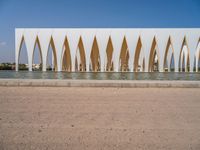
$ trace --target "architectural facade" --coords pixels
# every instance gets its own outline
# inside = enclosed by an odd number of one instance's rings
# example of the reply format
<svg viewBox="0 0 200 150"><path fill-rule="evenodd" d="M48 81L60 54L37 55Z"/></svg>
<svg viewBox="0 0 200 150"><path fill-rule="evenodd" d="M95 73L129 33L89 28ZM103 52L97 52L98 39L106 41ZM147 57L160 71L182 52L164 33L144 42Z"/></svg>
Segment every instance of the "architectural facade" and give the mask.
<svg viewBox="0 0 200 150"><path fill-rule="evenodd" d="M132 28L58 28L60 29L52 28L17 28L15 31L15 50L16 72L18 70L19 57L23 42L25 43L27 51L29 71L32 71L33 56L36 45L38 45L40 52L42 66L42 70L46 72L48 52L51 46L53 57L53 63L56 71L68 71L72 72L79 71L101 71L99 72L112 71L116 72L123 71L135 72L139 71L148 72L157 71L161 72L168 71L173 71L177 72L182 71L189 72L198 71L200 58L200 28Z"/></svg>

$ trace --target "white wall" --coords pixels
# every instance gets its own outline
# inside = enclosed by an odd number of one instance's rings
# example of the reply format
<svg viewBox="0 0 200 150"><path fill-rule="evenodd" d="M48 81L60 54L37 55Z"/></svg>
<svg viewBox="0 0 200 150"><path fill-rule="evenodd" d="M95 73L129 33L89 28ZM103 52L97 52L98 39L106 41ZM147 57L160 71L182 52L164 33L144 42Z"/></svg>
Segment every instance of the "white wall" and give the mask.
<svg viewBox="0 0 200 150"><path fill-rule="evenodd" d="M172 47L174 54L175 71L178 72L180 67L179 62L183 41L185 37L188 49L190 68L189 72L193 72L195 57L197 57L197 48L200 36L200 29L198 28L163 29L155 28L144 28L140 29L124 28L105 28L59 28L61 29L48 28L44 29L40 28L16 28L15 31L15 50L16 70L18 70L19 57L22 41L23 38L27 48L29 71L32 71L33 56L36 38L38 38L41 47L42 55L43 71L46 71L46 67L47 55L49 47L50 40L52 37L55 46L57 59L57 71L62 71L63 46L65 38L67 38L69 45L71 57L72 71L75 71L75 61L76 51L78 47L78 43L81 36L84 45L86 61L86 70L89 71L90 59L90 55L94 39L96 37L99 49L101 69L102 72L105 71L106 63L106 49L109 37L111 37L112 42L114 50L113 53L114 71L117 72L119 71L119 60L121 49L122 44L124 37L126 38L129 52L130 56L129 61L129 68L131 72L135 69L133 64L135 57L135 51L139 37L141 38L142 46L144 53L145 63L145 67L144 71L148 73L149 63L149 59L150 51L154 37L156 39L157 47L157 52L159 63L159 71L162 72L164 71L164 60L167 43L170 37L172 43L171 47Z"/></svg>

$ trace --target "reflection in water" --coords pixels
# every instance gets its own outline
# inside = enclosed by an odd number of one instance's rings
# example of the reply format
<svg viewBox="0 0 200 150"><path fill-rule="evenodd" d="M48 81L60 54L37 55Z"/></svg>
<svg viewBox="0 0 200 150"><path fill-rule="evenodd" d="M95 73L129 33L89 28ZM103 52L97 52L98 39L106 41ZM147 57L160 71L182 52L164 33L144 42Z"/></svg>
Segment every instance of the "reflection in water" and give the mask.
<svg viewBox="0 0 200 150"><path fill-rule="evenodd" d="M0 78L5 78L24 79L77 79L96 80L200 80L200 73L178 73L170 72L165 73L153 72L148 73L134 72L117 72L119 73L113 72L87 72L58 72L46 71L48 72L35 71L31 72L27 71L18 71L20 72L12 71L0 71Z"/></svg>

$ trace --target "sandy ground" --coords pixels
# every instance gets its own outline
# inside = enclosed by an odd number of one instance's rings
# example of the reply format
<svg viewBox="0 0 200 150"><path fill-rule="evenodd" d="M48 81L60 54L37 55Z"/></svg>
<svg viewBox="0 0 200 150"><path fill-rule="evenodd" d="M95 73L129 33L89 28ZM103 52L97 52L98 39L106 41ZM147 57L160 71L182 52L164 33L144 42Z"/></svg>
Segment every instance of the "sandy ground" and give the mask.
<svg viewBox="0 0 200 150"><path fill-rule="evenodd" d="M120 150L200 150L200 89L154 88L86 88L42 87L0 87L0 150L26 150L33 149L76 150L111 150L113 149Z"/></svg>

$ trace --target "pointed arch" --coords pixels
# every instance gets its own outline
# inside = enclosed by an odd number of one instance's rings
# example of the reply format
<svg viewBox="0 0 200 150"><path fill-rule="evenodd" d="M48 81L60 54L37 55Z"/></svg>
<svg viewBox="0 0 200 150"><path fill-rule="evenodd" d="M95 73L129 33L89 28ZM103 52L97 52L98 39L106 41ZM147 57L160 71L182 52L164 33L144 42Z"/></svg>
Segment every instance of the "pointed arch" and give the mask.
<svg viewBox="0 0 200 150"><path fill-rule="evenodd" d="M33 60L32 58L32 66L33 70L40 70L41 72L42 68L42 61L43 63L42 56L42 52L39 40L38 36L37 35L35 42L33 51L32 56ZM37 54L36 50L39 50L39 62L41 63L37 64L34 64L34 59L36 59L34 54Z"/></svg>
<svg viewBox="0 0 200 150"><path fill-rule="evenodd" d="M134 58L135 56L134 61L134 72L143 71L144 71L145 67L145 61L144 52L142 48L141 36L140 38L139 36L138 40L135 52L135 54Z"/></svg>
<svg viewBox="0 0 200 150"><path fill-rule="evenodd" d="M70 72L71 70L71 56L70 52L69 43L67 37L66 37L64 41L63 47L62 62L62 71L66 71Z"/></svg>
<svg viewBox="0 0 200 150"><path fill-rule="evenodd" d="M128 68L130 72L133 72L134 70L134 55L138 40L140 32L140 29L126 29L125 32L126 41L128 46L128 53L129 57L127 61L128 61Z"/></svg>
<svg viewBox="0 0 200 150"><path fill-rule="evenodd" d="M106 67L106 71L113 71L114 68L113 63L113 49L114 51L112 41L110 36L109 38L106 50L107 61L105 62L107 62Z"/></svg>
<svg viewBox="0 0 200 150"><path fill-rule="evenodd" d="M20 42L18 57L18 62L19 64L19 59L22 47L23 44L25 44L24 37L23 35ZM26 49L27 49L27 48L26 47Z"/></svg>
<svg viewBox="0 0 200 150"><path fill-rule="evenodd" d="M46 56L44 56L44 59L46 57L46 63L42 65L45 66L46 70L47 71L51 71L55 70L54 65L56 63L52 62L54 61L53 58L54 57L53 54L53 50L50 44L50 42L49 40L47 51Z"/></svg>
<svg viewBox="0 0 200 150"><path fill-rule="evenodd" d="M199 57L197 61L197 67L196 67L197 72L200 71L200 52L199 52L198 58ZM199 48L200 49L200 48ZM199 51L200 51L200 50Z"/></svg>
<svg viewBox="0 0 200 150"><path fill-rule="evenodd" d="M163 63L165 70L166 71L170 72L170 71L174 70L174 51L173 46L171 41L171 37L169 37L167 44L166 51L165 49L164 61L164 65Z"/></svg>
<svg viewBox="0 0 200 150"><path fill-rule="evenodd" d="M190 63L190 59L189 61L190 56L188 55L190 55L188 46L187 41L185 36L182 43L181 50L179 56L179 68L181 72L183 71L188 72L190 65L189 67Z"/></svg>
<svg viewBox="0 0 200 150"><path fill-rule="evenodd" d="M200 71L200 37L197 45L196 56L195 60L196 68L196 72Z"/></svg>
<svg viewBox="0 0 200 150"><path fill-rule="evenodd" d="M22 36L20 43L19 49L19 53L16 55L18 55L17 59L18 58L17 62L18 66L18 70L28 70L28 55L27 48L25 43L24 36ZM26 64L24 63L20 63L20 58L22 54L22 50L25 49L25 53L26 57L23 58L26 58L27 62L26 60L27 63Z"/></svg>
<svg viewBox="0 0 200 150"><path fill-rule="evenodd" d="M120 71L128 71L129 69L128 63L129 61L129 52L127 43L126 38L127 37L124 37L121 49L119 61L120 61Z"/></svg>
<svg viewBox="0 0 200 150"><path fill-rule="evenodd" d="M47 59L46 63L48 63L49 57L49 53L52 53L52 57L50 61L51 62L52 62L51 66L52 65L51 67L53 71L54 69L56 72L58 68L57 63L57 57L56 50L53 38L51 35L50 42L48 48L47 54L46 57L46 61Z"/></svg>
<svg viewBox="0 0 200 150"><path fill-rule="evenodd" d="M186 73L187 69L187 62L186 58L187 60L186 52L187 54L186 50L185 45L181 54L180 63L180 70L181 72L185 71Z"/></svg>
<svg viewBox="0 0 200 150"><path fill-rule="evenodd" d="M150 51L149 58L149 66L148 71L152 72L155 71L159 71L159 61L160 63L159 58L159 51L158 50L156 38L154 36L152 44Z"/></svg>
<svg viewBox="0 0 200 150"><path fill-rule="evenodd" d="M19 58L20 60L21 51L24 44L25 46L26 47L26 45L24 40L24 36L22 36L20 43L19 49L18 58L17 62L19 63ZM26 48L26 52L27 52L27 48ZM28 60L28 55L27 58Z"/></svg>
<svg viewBox="0 0 200 150"><path fill-rule="evenodd" d="M90 70L94 71L97 72L95 71L100 71L101 67L100 66L101 62L100 57L99 49L97 41L96 36L95 36L92 47L91 54L90 53L91 65L90 63L91 67Z"/></svg>
<svg viewBox="0 0 200 150"><path fill-rule="evenodd" d="M172 53L171 58L170 57L169 62L168 67L169 65L168 70L169 72L172 71L176 70L175 69L174 60L175 62L174 57L174 53Z"/></svg>
<svg viewBox="0 0 200 150"><path fill-rule="evenodd" d="M83 44L82 37L80 37L78 45L76 52L75 63L76 69L74 70L79 71L86 71L86 59L85 52Z"/></svg>
<svg viewBox="0 0 200 150"><path fill-rule="evenodd" d="M15 29L15 70L18 71L19 69L19 57L20 49L22 48L20 48L22 44L24 41L24 34L23 36L24 29ZM27 57L28 59L28 56Z"/></svg>
<svg viewBox="0 0 200 150"><path fill-rule="evenodd" d="M197 67L196 68L197 72L200 71L200 52L198 56ZM200 51L200 50L199 49L199 51Z"/></svg>

